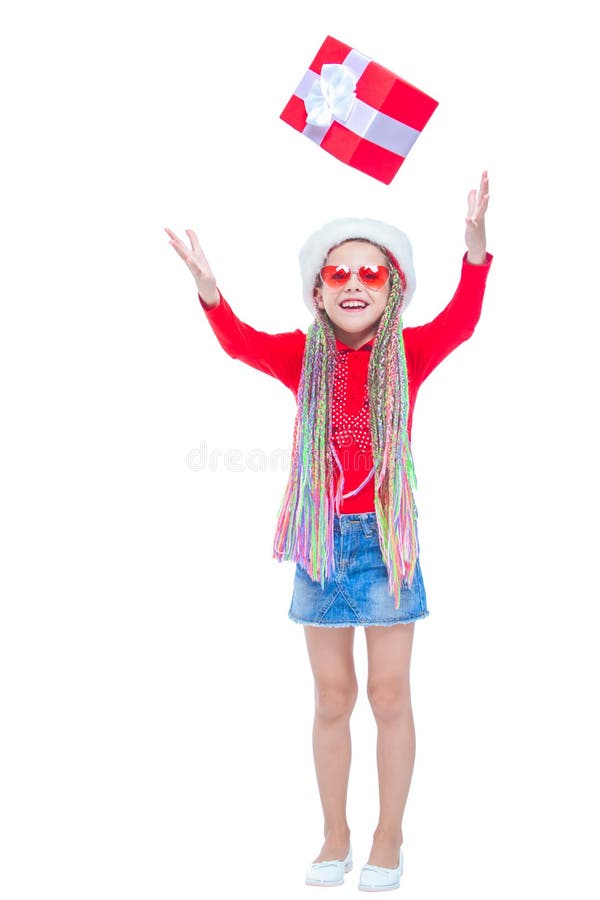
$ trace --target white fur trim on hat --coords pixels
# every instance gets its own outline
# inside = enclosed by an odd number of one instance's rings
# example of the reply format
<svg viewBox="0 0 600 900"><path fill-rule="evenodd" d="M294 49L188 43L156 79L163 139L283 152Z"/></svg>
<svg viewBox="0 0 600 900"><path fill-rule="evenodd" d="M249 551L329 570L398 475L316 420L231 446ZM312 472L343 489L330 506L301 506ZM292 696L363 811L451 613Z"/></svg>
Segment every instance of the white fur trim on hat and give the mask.
<svg viewBox="0 0 600 900"><path fill-rule="evenodd" d="M372 219L344 218L331 221L309 237L301 249L299 255L303 292L303 299L310 311L314 314L313 293L316 278L330 250L344 241L363 238L386 248L394 256L403 272L406 280L406 286L402 308L402 314L406 309L416 289L416 281L412 257L412 247L406 235L394 226Z"/></svg>

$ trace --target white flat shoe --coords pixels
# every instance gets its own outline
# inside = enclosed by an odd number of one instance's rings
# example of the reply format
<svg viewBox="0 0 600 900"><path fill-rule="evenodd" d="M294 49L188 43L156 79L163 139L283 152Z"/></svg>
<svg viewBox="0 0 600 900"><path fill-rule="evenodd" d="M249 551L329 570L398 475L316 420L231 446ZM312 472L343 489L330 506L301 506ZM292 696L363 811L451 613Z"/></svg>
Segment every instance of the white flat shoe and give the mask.
<svg viewBox="0 0 600 900"><path fill-rule="evenodd" d="M335 886L344 884L344 874L352 870L352 849L351 844L346 858L342 860L326 860L311 864L307 871L305 883L308 885L321 886Z"/></svg>
<svg viewBox="0 0 600 900"><path fill-rule="evenodd" d="M403 870L403 857L402 848L400 848L399 855L399 863L398 867L394 868L381 867L370 864L366 864L361 871L358 887L360 890L373 891L390 890L400 887L400 880Z"/></svg>

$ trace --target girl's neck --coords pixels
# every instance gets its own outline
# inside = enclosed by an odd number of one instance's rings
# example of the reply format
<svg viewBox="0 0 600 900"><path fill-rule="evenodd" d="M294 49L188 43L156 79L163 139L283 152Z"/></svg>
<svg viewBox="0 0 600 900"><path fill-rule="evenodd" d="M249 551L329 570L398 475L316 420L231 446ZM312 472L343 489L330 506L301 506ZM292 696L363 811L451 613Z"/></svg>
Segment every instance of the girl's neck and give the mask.
<svg viewBox="0 0 600 900"><path fill-rule="evenodd" d="M361 346L376 336L377 329L366 329L365 331L357 333L349 333L338 328L334 328L334 333L336 338L347 346L353 349L360 349Z"/></svg>

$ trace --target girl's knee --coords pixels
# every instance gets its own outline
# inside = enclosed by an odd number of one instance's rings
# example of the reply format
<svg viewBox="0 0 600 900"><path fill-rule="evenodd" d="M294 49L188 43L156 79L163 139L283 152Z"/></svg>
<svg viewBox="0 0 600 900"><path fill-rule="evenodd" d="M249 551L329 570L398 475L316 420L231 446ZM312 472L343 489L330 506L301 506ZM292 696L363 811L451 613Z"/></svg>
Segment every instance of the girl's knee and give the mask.
<svg viewBox="0 0 600 900"><path fill-rule="evenodd" d="M410 682L406 679L393 684L383 682L367 684L367 696L375 717L379 719L391 719L411 712Z"/></svg>
<svg viewBox="0 0 600 900"><path fill-rule="evenodd" d="M358 694L358 686L356 683L347 685L326 685L317 683L315 686L315 711L317 715L326 718L334 719L342 717L349 717L355 705Z"/></svg>

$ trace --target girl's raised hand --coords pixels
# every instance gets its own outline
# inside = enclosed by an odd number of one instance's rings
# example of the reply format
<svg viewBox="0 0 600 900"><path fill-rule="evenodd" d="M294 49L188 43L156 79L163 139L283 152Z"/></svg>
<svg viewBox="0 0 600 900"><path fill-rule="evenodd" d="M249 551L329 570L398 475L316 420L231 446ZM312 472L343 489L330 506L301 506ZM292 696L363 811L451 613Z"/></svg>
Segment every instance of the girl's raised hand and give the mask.
<svg viewBox="0 0 600 900"><path fill-rule="evenodd" d="M191 244L191 249L170 229L164 228L171 240L169 242L178 254L186 263L195 280L198 292L207 305L216 305L220 301L220 296L216 286L216 280L211 270L207 260L200 246L195 232L190 229L185 229Z"/></svg>
<svg viewBox="0 0 600 900"><path fill-rule="evenodd" d="M486 250L485 218L489 197L489 183L487 171L482 173L479 191L471 190L468 195L468 210L466 220L466 227L465 238L470 258L482 257L481 261L485 260Z"/></svg>

